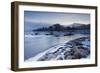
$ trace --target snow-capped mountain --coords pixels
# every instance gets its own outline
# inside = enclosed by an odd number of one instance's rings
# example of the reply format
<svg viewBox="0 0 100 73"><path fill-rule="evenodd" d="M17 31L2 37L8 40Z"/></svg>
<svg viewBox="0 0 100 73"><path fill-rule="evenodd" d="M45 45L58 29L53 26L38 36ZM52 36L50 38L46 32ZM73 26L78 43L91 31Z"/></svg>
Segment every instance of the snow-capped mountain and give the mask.
<svg viewBox="0 0 100 73"><path fill-rule="evenodd" d="M82 27L90 25L91 24L86 24L76 23L72 23L74 24L70 24L69 27Z"/></svg>

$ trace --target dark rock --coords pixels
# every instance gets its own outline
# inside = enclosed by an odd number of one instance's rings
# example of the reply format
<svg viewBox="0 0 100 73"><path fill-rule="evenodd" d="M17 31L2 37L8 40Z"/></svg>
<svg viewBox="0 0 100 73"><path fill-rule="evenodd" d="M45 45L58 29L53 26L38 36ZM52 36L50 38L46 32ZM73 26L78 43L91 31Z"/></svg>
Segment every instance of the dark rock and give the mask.
<svg viewBox="0 0 100 73"><path fill-rule="evenodd" d="M90 37L83 37L73 40L70 41L64 44L64 46L59 47L56 51L49 53L51 52L47 52L44 56L39 59L39 61L47 61L48 59L48 61L53 59L60 60L74 59L76 59L87 58L90 54Z"/></svg>

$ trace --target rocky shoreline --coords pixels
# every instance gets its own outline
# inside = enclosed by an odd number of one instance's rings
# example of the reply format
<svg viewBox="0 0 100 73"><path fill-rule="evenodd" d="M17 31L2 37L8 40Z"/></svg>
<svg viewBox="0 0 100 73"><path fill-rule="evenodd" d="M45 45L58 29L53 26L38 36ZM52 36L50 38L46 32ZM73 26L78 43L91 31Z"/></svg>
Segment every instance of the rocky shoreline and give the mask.
<svg viewBox="0 0 100 73"><path fill-rule="evenodd" d="M71 40L67 42L54 46L45 51L40 53L34 57L30 58L27 60L26 61L26 62L33 61L47 61L62 60L66 60L81 59L85 59L90 58L90 38L88 35L87 37L83 37L77 38L73 40Z"/></svg>
<svg viewBox="0 0 100 73"><path fill-rule="evenodd" d="M44 55L37 60L39 61L43 61L58 60L63 60L72 59L76 59L87 58L90 54L90 37L83 37L73 40L70 41L61 45L58 47L59 46L54 47L54 51L53 49L45 53L45 55Z"/></svg>

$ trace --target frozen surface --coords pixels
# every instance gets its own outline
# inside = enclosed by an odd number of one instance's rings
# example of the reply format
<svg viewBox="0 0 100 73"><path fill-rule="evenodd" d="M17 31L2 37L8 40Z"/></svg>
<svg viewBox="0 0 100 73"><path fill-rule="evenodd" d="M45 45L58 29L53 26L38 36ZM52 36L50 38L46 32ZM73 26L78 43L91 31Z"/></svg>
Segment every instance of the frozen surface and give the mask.
<svg viewBox="0 0 100 73"><path fill-rule="evenodd" d="M32 57L27 60L26 61L26 62L31 61L44 61L57 60L61 60L74 59L89 58L90 58L90 37L88 36L86 37L82 37L71 40L60 44L54 46L45 51L38 54L34 57Z"/></svg>
<svg viewBox="0 0 100 73"><path fill-rule="evenodd" d="M61 36L57 37L53 35L44 35L42 34L43 32L40 34L42 35L33 35L33 33L25 34L24 43L24 60L26 60L32 57L34 57L38 54L47 50L53 47L55 47L60 44L60 45L64 43L77 38L86 36L87 35L75 34L77 35L65 36Z"/></svg>

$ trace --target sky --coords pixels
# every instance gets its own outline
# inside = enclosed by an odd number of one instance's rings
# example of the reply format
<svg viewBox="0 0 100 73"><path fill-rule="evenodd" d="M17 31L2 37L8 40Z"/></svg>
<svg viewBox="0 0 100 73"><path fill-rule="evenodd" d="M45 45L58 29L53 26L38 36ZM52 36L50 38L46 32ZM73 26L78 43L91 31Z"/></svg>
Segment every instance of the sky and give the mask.
<svg viewBox="0 0 100 73"><path fill-rule="evenodd" d="M78 23L89 24L90 22L90 14L76 13L69 13L65 12L67 13L55 12L46 12L32 11L24 11L24 22L27 23L43 23L52 24L50 25L58 23L64 25L68 25L74 23Z"/></svg>

